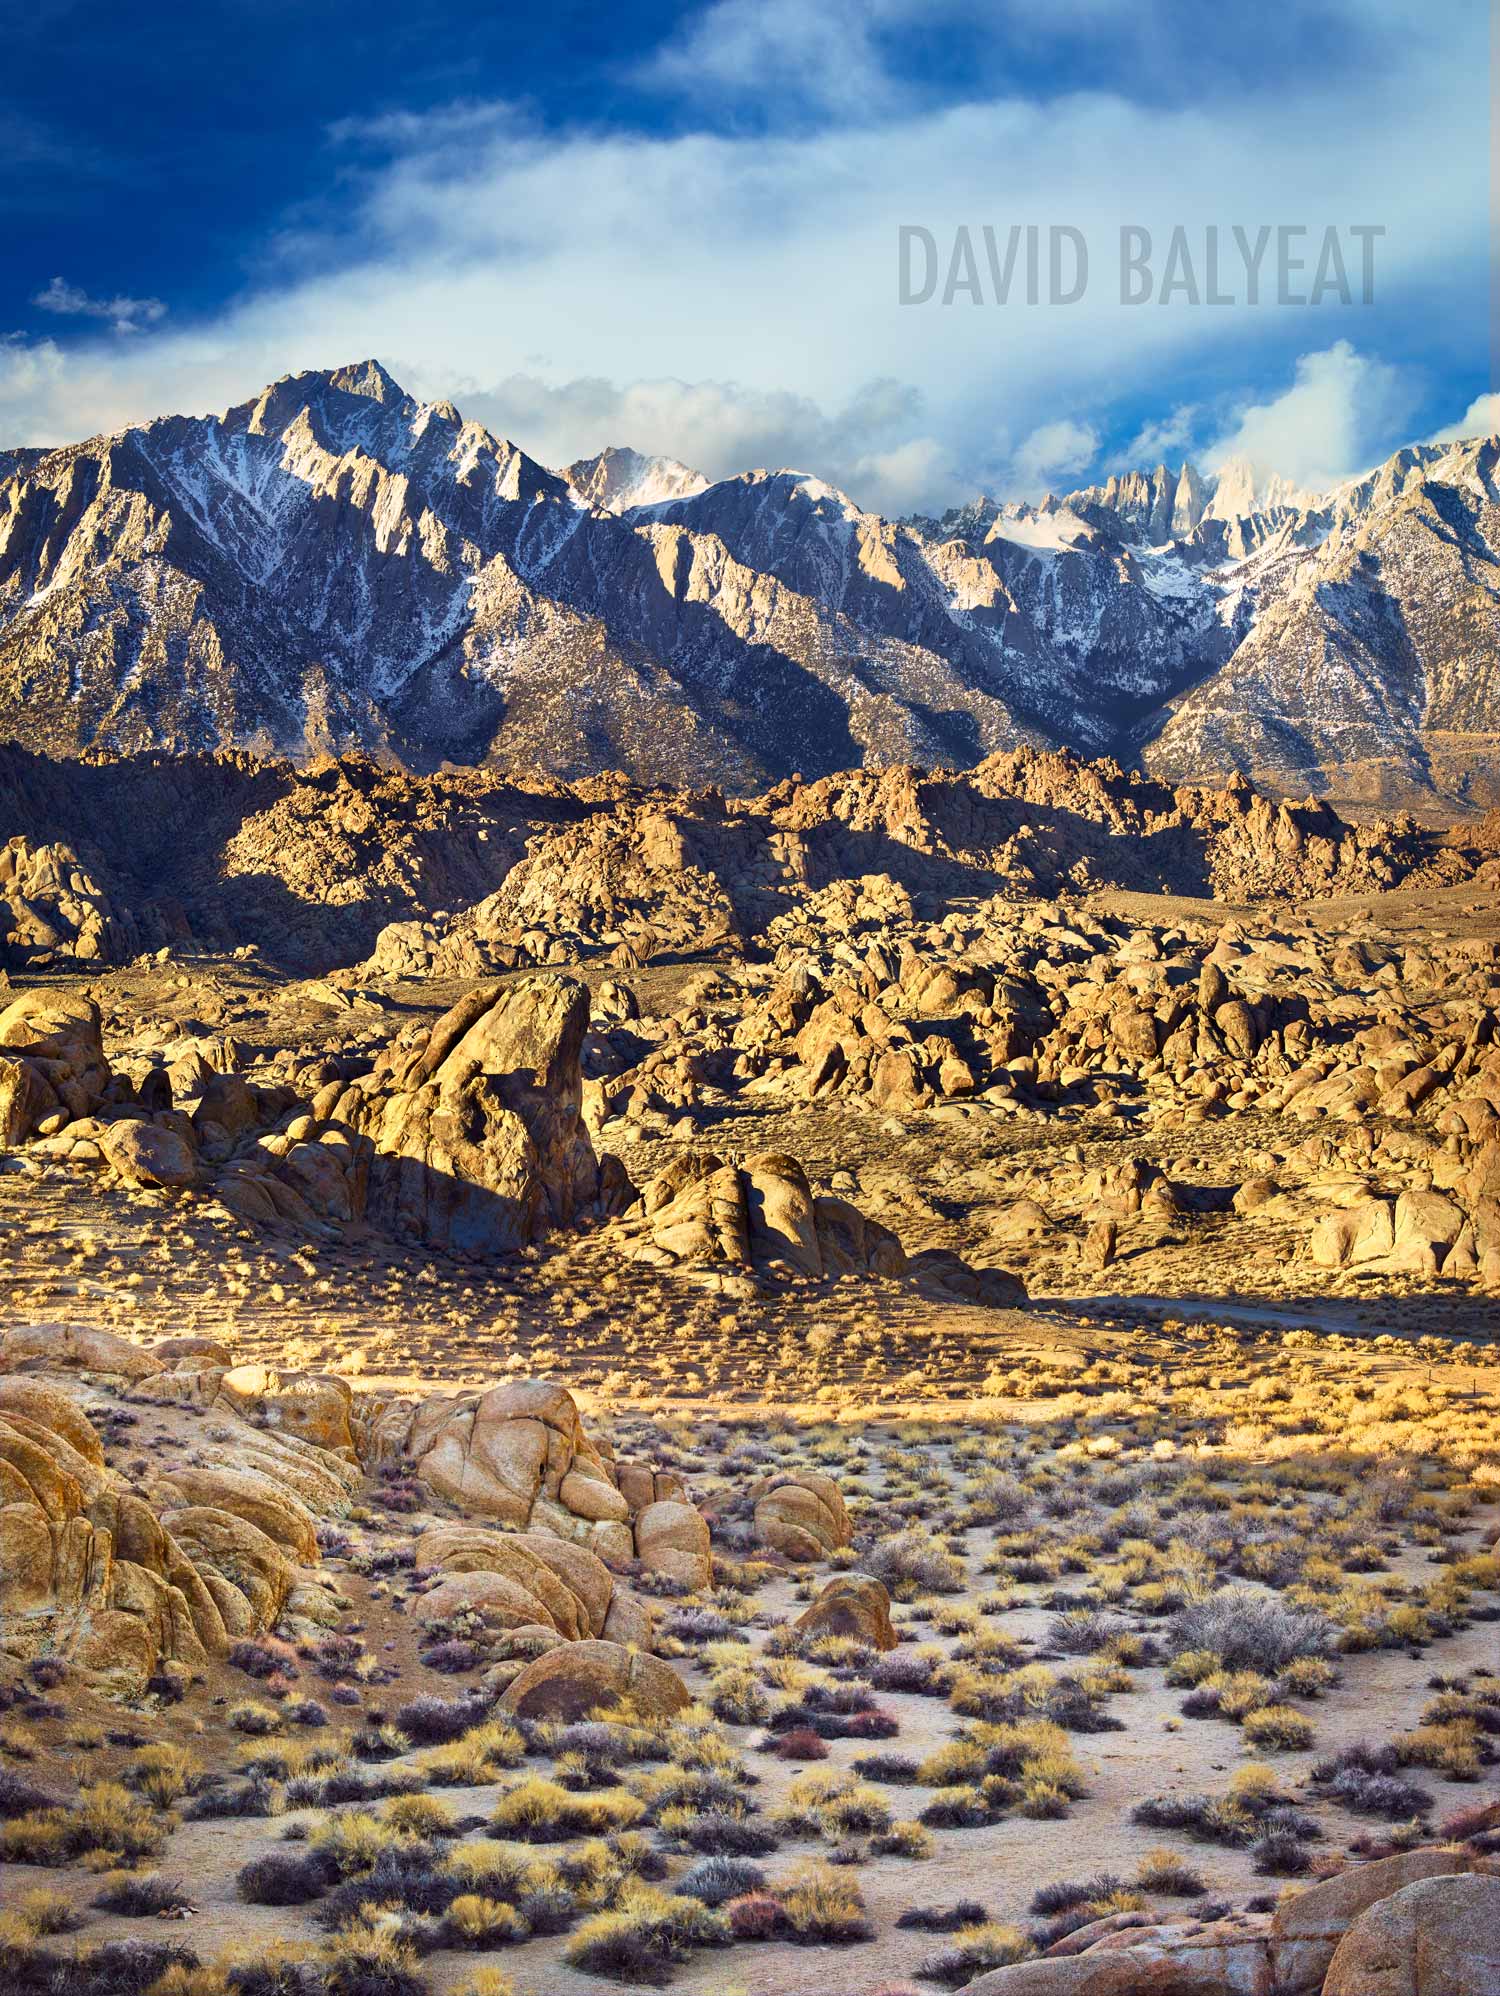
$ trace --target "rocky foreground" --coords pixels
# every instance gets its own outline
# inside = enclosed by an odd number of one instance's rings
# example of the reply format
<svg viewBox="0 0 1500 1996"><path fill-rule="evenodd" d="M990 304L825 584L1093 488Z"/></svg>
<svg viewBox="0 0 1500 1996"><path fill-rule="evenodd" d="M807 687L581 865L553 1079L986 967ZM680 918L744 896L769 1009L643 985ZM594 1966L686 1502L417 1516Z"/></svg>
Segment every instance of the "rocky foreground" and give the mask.
<svg viewBox="0 0 1500 1996"><path fill-rule="evenodd" d="M0 860L0 1632L0 1956L22 1990L140 1996L573 1996L604 1981L715 1990L1318 1996L1482 1996L1497 1986L1500 1531L1500 920L1494 828L1351 822L1236 786L1170 791L1113 768L1023 752L961 775L897 770L786 784L757 800L381 770L208 762L7 766L15 831Z"/></svg>
<svg viewBox="0 0 1500 1996"><path fill-rule="evenodd" d="M335 1992L660 1985L864 1989L1357 1996L1385 1990L1485 1996L1500 1965L1500 1799L1493 1791L1500 1699L1489 1664L1500 1603L1493 1365L1483 1407L1432 1345L1423 1380L1347 1340L1245 1342L1205 1324L1169 1374L1156 1353L1092 1365L1033 1361L1027 1409L954 1426L622 1421L612 1442L558 1383L525 1379L456 1397L357 1391L337 1375L271 1371L204 1337L136 1343L99 1330L41 1326L0 1335L0 1596L5 1642L0 1777L0 1953L24 1988Z"/></svg>

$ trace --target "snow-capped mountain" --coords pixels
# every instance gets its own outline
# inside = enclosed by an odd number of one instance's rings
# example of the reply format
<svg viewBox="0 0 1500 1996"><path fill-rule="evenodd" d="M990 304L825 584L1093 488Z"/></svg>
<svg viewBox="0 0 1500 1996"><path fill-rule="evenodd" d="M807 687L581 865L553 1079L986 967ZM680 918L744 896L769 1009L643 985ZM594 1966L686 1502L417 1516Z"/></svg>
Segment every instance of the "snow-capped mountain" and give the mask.
<svg viewBox="0 0 1500 1996"><path fill-rule="evenodd" d="M1021 741L1060 742L1196 777L1243 766L1304 789L1345 780L1350 763L1373 764L1391 795L1433 785L1480 794L1500 727L1496 610L1500 547L1493 442L1404 451L1366 478L1316 499L1267 484L1248 468L1139 472L1033 506L978 501L938 521L882 519L810 474L768 469L711 484L676 462L612 449L555 473L443 402L417 402L372 362L289 377L218 417L172 417L67 448L0 453L0 736L54 752L374 746L412 763L503 761L574 776L618 766L639 777L741 787L866 761L965 764Z"/></svg>
<svg viewBox="0 0 1500 1996"><path fill-rule="evenodd" d="M580 459L566 468L565 476L586 503L617 513L642 505L655 504L704 490L710 482L703 474L670 457L645 456L627 447L608 447L594 456Z"/></svg>

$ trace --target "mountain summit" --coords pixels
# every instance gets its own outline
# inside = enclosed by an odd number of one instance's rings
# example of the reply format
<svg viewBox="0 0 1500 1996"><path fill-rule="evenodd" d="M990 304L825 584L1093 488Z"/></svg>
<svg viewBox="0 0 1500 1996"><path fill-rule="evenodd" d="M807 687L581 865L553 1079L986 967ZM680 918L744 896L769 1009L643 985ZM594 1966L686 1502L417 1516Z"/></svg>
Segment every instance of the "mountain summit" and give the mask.
<svg viewBox="0 0 1500 1996"><path fill-rule="evenodd" d="M444 402L417 401L375 361L288 376L218 417L170 417L64 448L0 453L0 737L48 751L378 749L410 764L526 762L572 778L613 766L647 779L752 788L785 774L895 761L964 765L1026 741L1115 754L1185 778L1247 769L1290 787L1399 798L1434 790L1479 799L1494 795L1500 722L1500 516L1493 440L1403 450L1368 477L1318 498L1267 484L1248 467L1131 473L1035 506L978 502L938 520L889 521L800 471L756 471L713 484L676 461L613 448L554 472Z"/></svg>

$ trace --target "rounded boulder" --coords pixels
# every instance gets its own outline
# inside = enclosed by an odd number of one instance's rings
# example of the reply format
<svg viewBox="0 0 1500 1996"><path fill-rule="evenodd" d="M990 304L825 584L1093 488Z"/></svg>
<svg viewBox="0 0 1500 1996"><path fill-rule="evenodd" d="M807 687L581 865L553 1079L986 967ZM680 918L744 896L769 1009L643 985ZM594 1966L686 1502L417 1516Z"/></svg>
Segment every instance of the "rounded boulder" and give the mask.
<svg viewBox="0 0 1500 1996"><path fill-rule="evenodd" d="M503 1705L523 1717L572 1722L625 1699L649 1716L668 1717L686 1708L692 1700L685 1684L673 1668L662 1660L607 1640L584 1640L563 1645L534 1659L503 1693Z"/></svg>

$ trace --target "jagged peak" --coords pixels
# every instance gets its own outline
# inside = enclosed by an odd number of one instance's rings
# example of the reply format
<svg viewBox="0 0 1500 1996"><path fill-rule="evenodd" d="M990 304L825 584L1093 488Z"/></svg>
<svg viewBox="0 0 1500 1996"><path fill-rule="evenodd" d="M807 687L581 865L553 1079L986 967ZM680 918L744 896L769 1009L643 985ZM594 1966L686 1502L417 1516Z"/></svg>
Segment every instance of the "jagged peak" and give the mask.
<svg viewBox="0 0 1500 1996"><path fill-rule="evenodd" d="M578 494L591 505L618 512L693 496L707 489L710 482L703 473L669 455L643 453L625 445L607 445L598 452L578 459L564 467L561 474Z"/></svg>
<svg viewBox="0 0 1500 1996"><path fill-rule="evenodd" d="M378 360L368 358L330 371L325 377L330 387L387 405L400 403L408 399L405 392Z"/></svg>

